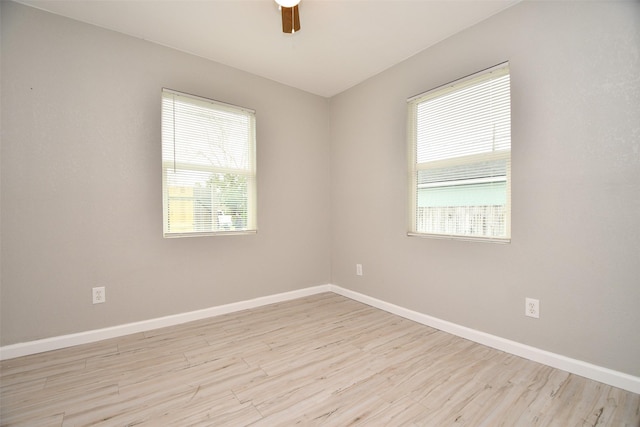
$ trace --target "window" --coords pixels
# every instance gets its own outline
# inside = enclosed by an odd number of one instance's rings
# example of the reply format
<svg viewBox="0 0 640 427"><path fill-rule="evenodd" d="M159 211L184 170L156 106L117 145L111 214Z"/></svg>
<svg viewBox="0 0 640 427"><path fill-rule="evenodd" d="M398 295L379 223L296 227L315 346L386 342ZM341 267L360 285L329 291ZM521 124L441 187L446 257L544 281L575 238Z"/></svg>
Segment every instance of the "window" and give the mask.
<svg viewBox="0 0 640 427"><path fill-rule="evenodd" d="M409 235L443 237L504 242L510 241L511 146L510 117L510 79L508 62L409 99L408 104L408 126L410 186L410 224Z"/></svg>
<svg viewBox="0 0 640 427"><path fill-rule="evenodd" d="M256 232L255 111L177 92L163 88L162 93L162 164L164 237L176 237Z"/></svg>

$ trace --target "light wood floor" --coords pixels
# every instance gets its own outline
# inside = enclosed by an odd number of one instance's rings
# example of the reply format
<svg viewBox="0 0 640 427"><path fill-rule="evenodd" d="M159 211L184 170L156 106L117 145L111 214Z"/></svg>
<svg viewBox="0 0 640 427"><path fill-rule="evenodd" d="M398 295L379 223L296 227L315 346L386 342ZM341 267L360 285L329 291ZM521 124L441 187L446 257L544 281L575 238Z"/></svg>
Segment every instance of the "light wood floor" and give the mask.
<svg viewBox="0 0 640 427"><path fill-rule="evenodd" d="M640 426L640 396L511 355L441 332L331 293L327 293L155 331L1 362L1 417L3 426L83 426L88 425L127 426L141 424L155 426L222 425L237 426L345 425L438 426Z"/></svg>

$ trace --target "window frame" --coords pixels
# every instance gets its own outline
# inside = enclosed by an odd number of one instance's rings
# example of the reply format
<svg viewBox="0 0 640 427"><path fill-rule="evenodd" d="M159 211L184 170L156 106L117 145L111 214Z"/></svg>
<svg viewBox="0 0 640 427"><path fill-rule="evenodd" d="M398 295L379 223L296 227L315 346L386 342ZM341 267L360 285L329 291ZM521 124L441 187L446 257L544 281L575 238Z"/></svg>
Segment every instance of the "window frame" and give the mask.
<svg viewBox="0 0 640 427"><path fill-rule="evenodd" d="M408 115L407 124L409 210L407 220L408 236L469 241L476 241L498 243L511 243L511 188L512 184L511 165L511 136L509 136L509 149L478 153L418 163L418 149L417 132L418 124L417 111L420 103L451 94L476 85L507 75L509 76L509 129L511 129L511 99L509 62L508 61L456 80L411 97L407 99L407 111ZM419 185L418 173L423 170L435 169L434 165L441 168L478 164L482 162L500 161L505 160L504 179L499 176L467 178L461 181L440 185L434 184L432 188L441 188L458 185L472 185L476 183L493 183L505 181L505 197L504 236L485 236L470 234L436 233L419 231L417 221L418 213Z"/></svg>
<svg viewBox="0 0 640 427"><path fill-rule="evenodd" d="M248 133L249 139L247 147L248 153L248 165L247 169L239 168L232 168L210 165L212 166L186 162L177 162L174 155L173 161L165 158L165 134L164 123L161 123L161 145L162 180L163 226L163 238L170 238L256 234L257 232L257 197L256 162L256 119L255 110L167 88L162 88L161 122L164 120L165 109L164 104L165 96L178 96L204 103L209 104L212 110L227 112L231 111L243 114L249 117ZM239 230L192 231L170 232L169 227L169 191L167 175L169 170L188 170L194 172L202 172L216 174L232 174L246 176L247 190L246 227ZM170 136L173 140L175 145L175 136Z"/></svg>

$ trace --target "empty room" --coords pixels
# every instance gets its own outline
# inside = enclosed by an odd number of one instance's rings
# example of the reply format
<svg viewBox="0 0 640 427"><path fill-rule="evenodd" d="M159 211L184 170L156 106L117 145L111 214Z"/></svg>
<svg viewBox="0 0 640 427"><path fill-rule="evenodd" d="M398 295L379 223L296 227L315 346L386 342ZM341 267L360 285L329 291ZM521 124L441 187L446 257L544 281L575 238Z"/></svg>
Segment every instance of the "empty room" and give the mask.
<svg viewBox="0 0 640 427"><path fill-rule="evenodd" d="M147 0L1 0L0 275L0 426L223 426L354 425L379 426L640 426L640 5L639 1L427 0Z"/></svg>

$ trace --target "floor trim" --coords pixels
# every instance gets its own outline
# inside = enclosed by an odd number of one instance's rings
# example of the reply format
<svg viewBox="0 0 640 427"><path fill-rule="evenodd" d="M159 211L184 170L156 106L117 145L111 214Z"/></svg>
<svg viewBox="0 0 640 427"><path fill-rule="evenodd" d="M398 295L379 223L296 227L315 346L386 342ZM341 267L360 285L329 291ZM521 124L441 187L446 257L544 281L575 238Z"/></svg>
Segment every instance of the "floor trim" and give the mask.
<svg viewBox="0 0 640 427"><path fill-rule="evenodd" d="M95 330L43 339L0 347L0 360L9 359L69 347L180 324L192 321L290 300L325 292L332 292L402 317L487 346L537 362L638 394L640 394L640 377L634 376L540 349L456 324L399 306L335 285L327 284L302 289L174 315Z"/></svg>
<svg viewBox="0 0 640 427"><path fill-rule="evenodd" d="M194 311L110 327L26 342L0 347L0 360L10 359L14 358L103 340L180 324L266 305L295 299L319 293L332 291L328 285L319 285L298 290L276 294Z"/></svg>
<svg viewBox="0 0 640 427"><path fill-rule="evenodd" d="M330 285L330 290L333 292L402 317L487 346L549 366L600 382L635 393L640 395L640 377L635 376L610 369L520 343L466 327L386 302L363 294L334 285Z"/></svg>

